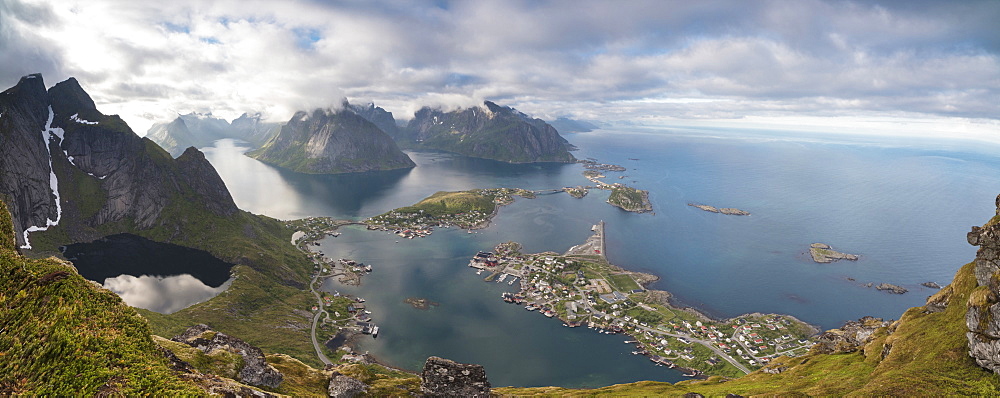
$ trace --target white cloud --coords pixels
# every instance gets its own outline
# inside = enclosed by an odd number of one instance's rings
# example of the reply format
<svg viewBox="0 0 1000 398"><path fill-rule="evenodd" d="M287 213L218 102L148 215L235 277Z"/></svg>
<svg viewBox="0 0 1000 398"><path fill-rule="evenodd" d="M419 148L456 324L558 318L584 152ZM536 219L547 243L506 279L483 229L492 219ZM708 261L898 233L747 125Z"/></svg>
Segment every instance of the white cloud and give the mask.
<svg viewBox="0 0 1000 398"><path fill-rule="evenodd" d="M262 111L276 120L286 120L296 110L330 106L343 98L372 100L406 120L418 106L466 107L488 98L540 116L572 116L606 120L664 118L727 119L903 114L954 119L996 119L995 104L1000 102L1000 31L994 27L1000 16L1000 2L951 3L917 2L877 4L839 1L691 2L516 1L432 2L215 1L178 0L174 2L7 0L0 4L0 78L12 85L20 75L41 70L50 84L75 75L105 113L120 113L140 135L153 123L196 110L231 119L248 110Z"/></svg>

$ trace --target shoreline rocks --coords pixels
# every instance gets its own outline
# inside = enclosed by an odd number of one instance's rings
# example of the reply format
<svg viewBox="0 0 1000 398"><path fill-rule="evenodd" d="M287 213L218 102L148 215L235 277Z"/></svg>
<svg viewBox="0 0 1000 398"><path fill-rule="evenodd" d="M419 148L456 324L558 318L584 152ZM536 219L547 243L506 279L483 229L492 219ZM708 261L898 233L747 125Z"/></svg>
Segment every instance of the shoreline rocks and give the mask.
<svg viewBox="0 0 1000 398"><path fill-rule="evenodd" d="M440 305L439 303L431 301L425 298L410 297L403 300L406 303L412 306L413 308L421 310L427 310L433 306L435 307Z"/></svg>
<svg viewBox="0 0 1000 398"><path fill-rule="evenodd" d="M832 263L841 260L856 261L860 258L858 255L843 253L833 250L831 246L823 243L813 243L810 247L810 254L814 262L819 263Z"/></svg>

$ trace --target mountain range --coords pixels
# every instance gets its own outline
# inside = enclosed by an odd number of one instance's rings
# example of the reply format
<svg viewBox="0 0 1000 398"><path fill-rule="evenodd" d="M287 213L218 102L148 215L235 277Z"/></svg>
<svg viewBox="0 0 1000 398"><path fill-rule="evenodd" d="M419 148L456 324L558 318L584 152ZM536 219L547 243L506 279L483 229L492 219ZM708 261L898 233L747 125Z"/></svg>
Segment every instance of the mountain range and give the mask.
<svg viewBox="0 0 1000 398"><path fill-rule="evenodd" d="M146 137L157 143L175 157L183 153L186 148L191 147L201 148L211 146L216 140L228 138L239 139L247 142L256 147L261 146L276 135L281 127L280 123L271 123L263 121L260 113L251 114L245 113L230 123L223 119L215 117L210 113L204 114L191 113L184 115L180 115L171 122L154 124L147 132Z"/></svg>
<svg viewBox="0 0 1000 398"><path fill-rule="evenodd" d="M0 395L192 395L238 391L242 394L334 394L334 385L377 395L426 393L426 380L374 365L342 366L332 370L313 369L297 360L316 364L306 327L313 314L300 310L316 303L306 288L314 265L289 243L293 231L279 221L238 210L223 181L198 149L189 147L176 159L149 139L138 137L119 116L102 114L77 80L72 78L46 89L41 74L23 76L15 86L0 93L0 275ZM960 268L952 282L927 299L925 305L907 310L896 322L866 317L825 333L804 357L778 357L763 369L734 380L720 377L676 383L640 382L589 390L573 390L553 387L493 389L493 393L519 396L650 395L697 396L753 395L914 396L996 395L1000 388L1000 196L996 216L967 234L968 243L979 247L975 260ZM233 281L227 293L167 316L126 307L116 295L81 278L72 266L55 258L32 259L57 252L58 246L124 232L205 250L233 264ZM272 143L312 135L336 141L336 129L370 132L380 143L390 137L353 111L298 112ZM446 113L429 110L410 124L428 140L443 132L461 136L461 126L496 126L492 120L514 117L540 131L548 128L494 105L490 115L472 115L483 108ZM249 360L234 352L202 353L154 336L182 335L195 344L219 342L254 352L243 340L269 353L264 366L259 356ZM283 370L286 380L254 392L224 379L244 375L249 364ZM196 328L193 336L184 331L202 322L215 329ZM501 131L529 129L519 125Z"/></svg>
<svg viewBox="0 0 1000 398"><path fill-rule="evenodd" d="M405 130L397 139L415 147L439 150L475 157L514 163L549 162L572 162L577 161L569 151L575 149L552 126L540 119L532 118L510 107L500 106L487 100L484 105L447 112L426 107L417 111Z"/></svg>

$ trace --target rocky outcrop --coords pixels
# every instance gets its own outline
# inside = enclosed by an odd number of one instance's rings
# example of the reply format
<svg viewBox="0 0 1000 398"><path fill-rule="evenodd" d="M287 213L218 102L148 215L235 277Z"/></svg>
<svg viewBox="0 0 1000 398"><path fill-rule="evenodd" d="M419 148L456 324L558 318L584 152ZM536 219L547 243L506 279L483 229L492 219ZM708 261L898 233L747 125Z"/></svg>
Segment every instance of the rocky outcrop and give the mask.
<svg viewBox="0 0 1000 398"><path fill-rule="evenodd" d="M812 349L818 352L826 354L847 353L856 351L869 342L877 329L889 326L891 322L885 321L880 318L875 318L867 316L855 321L849 321L844 326L839 329L830 330L824 333L818 338L818 342Z"/></svg>
<svg viewBox="0 0 1000 398"><path fill-rule="evenodd" d="M856 261L860 258L858 255L843 253L833 250L831 246L823 243L813 243L810 247L810 254L813 260L817 263L830 263L842 260Z"/></svg>
<svg viewBox="0 0 1000 398"><path fill-rule="evenodd" d="M490 397L491 387L484 369L481 365L469 364L463 364L437 357L429 357L425 363L421 376L422 381L421 392L427 396L438 397Z"/></svg>
<svg viewBox="0 0 1000 398"><path fill-rule="evenodd" d="M490 159L513 163L550 162L573 162L577 160L568 151L574 148L550 125L539 119L532 118L510 107L503 107L486 100L483 106L448 112L427 108L423 108L417 112L407 126L406 138L422 147L447 151L473 157Z"/></svg>
<svg viewBox="0 0 1000 398"><path fill-rule="evenodd" d="M35 231L58 225L65 229L71 241L85 241L99 238L94 229L102 225L120 222L139 230L161 225L173 225L178 221L162 219L160 214L170 205L192 209L203 208L218 216L228 216L238 211L221 179L207 160L196 151L177 162L150 140L138 137L118 116L101 114L76 79L70 78L45 91L41 75L23 77L18 85L0 94L0 195L12 204L18 243L26 248L30 247L25 231Z"/></svg>
<svg viewBox="0 0 1000 398"><path fill-rule="evenodd" d="M354 378L334 372L330 380L328 387L328 396L332 398L352 398L364 394L368 389L368 385Z"/></svg>
<svg viewBox="0 0 1000 398"><path fill-rule="evenodd" d="M998 216L982 227L974 227L967 235L968 243L979 247L976 255L974 272L978 287L970 295L966 315L967 337L971 356L978 365L1000 375L1000 272L1000 222L1000 195L996 201Z"/></svg>
<svg viewBox="0 0 1000 398"><path fill-rule="evenodd" d="M908 292L908 289L902 287L897 285L886 283L881 283L875 286L876 290L885 291L894 294L903 294Z"/></svg>
<svg viewBox="0 0 1000 398"><path fill-rule="evenodd" d="M411 168L415 166L411 159L401 151L390 137L371 122L348 110L337 111L317 109L310 114L302 111L296 113L282 128L278 135L259 150L251 151L248 155L269 164L304 173L328 174L400 169Z"/></svg>
<svg viewBox="0 0 1000 398"><path fill-rule="evenodd" d="M192 382L206 391L209 395L217 395L227 397L249 397L270 398L277 397L277 395L254 389L245 385L239 384L229 379L219 377L216 375L202 373L186 362L182 360L175 354L171 351L162 347L158 347L160 351L167 360L168 364L173 371L177 372L180 378Z"/></svg>
<svg viewBox="0 0 1000 398"><path fill-rule="evenodd" d="M238 374L238 380L251 385L275 388L283 381L284 376L270 365L266 363L262 350L245 342L240 339L216 332L206 325L200 324L187 329L183 334L174 337L171 340L187 344L209 354L217 350L226 350L240 355L243 359L244 363Z"/></svg>

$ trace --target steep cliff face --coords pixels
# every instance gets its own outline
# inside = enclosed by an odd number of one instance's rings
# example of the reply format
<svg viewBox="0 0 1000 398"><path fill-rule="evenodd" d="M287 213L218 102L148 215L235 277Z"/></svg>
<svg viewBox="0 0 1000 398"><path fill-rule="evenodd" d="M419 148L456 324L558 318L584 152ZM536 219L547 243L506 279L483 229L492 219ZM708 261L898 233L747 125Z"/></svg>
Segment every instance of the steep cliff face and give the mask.
<svg viewBox="0 0 1000 398"><path fill-rule="evenodd" d="M41 75L35 74L22 77L17 85L0 94L0 195L5 202L9 203L17 236L18 245L24 245L23 232L34 225L44 227L52 224L59 219L60 213L57 209L58 203L51 188L51 172L48 142L49 135L46 125L49 116L48 97Z"/></svg>
<svg viewBox="0 0 1000 398"><path fill-rule="evenodd" d="M69 241L95 239L95 228L110 223L125 223L139 230L174 222L160 217L166 206L179 204L206 209L217 216L230 216L238 211L222 180L197 149L176 161L150 140L138 137L118 116L101 114L88 95L74 78L56 84L45 93L41 75L32 75L21 79L18 85L1 94L0 134L4 155L0 161L0 193L12 203L19 246L30 248L29 234L62 224Z"/></svg>
<svg viewBox="0 0 1000 398"><path fill-rule="evenodd" d="M282 128L278 135L259 150L247 154L266 163L300 172L308 173L327 174L410 168L416 166L408 156L402 152L389 136L371 122L349 110L334 111L317 109L310 114L301 111L296 113Z"/></svg>
<svg viewBox="0 0 1000 398"><path fill-rule="evenodd" d="M969 354L979 365L1000 375L1000 271L1000 221L1000 195L996 201L998 215L982 227L973 227L967 236L969 243L979 247L974 264L974 269L977 286L968 300L968 309L966 314L967 336L970 350Z"/></svg>
<svg viewBox="0 0 1000 398"><path fill-rule="evenodd" d="M510 107L502 107L486 100L483 106L448 112L426 108L419 110L408 124L406 138L418 143L423 147L447 151L469 156L515 163L546 162L572 162L576 160L568 151L573 148L553 127L539 119L534 119Z"/></svg>

